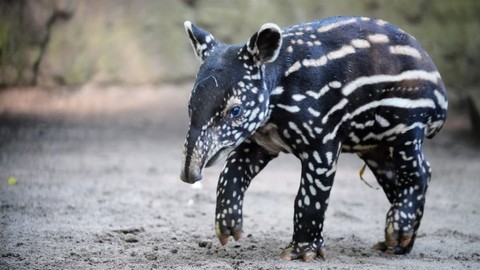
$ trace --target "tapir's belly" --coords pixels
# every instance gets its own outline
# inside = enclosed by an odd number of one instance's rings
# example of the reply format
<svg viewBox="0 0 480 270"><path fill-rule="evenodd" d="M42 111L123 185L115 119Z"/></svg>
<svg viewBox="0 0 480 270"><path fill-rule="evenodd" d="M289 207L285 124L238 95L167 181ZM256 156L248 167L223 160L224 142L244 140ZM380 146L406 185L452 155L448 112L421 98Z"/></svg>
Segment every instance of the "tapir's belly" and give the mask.
<svg viewBox="0 0 480 270"><path fill-rule="evenodd" d="M278 132L278 128L274 123L269 123L264 126L260 128L252 135L251 139L264 149L271 155L276 155L281 152L285 152L289 153L292 152L290 147L281 137Z"/></svg>

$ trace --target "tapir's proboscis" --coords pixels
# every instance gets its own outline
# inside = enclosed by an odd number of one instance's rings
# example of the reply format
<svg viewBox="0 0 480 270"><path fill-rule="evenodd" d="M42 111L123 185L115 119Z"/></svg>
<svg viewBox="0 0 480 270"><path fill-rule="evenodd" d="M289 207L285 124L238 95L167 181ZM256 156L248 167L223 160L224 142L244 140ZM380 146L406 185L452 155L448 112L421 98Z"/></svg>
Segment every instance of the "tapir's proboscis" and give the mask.
<svg viewBox="0 0 480 270"><path fill-rule="evenodd" d="M325 246L322 231L339 154L343 152L356 153L372 171L391 205L386 217L385 238L373 247L386 253L407 254L413 247L424 211L426 193L431 174L430 166L423 153L424 139L433 137L442 127L446 119L448 106L445 89L439 73L431 59L412 36L391 24L381 20L362 17L333 17L282 29L274 23L266 23L243 44L229 45L217 41L211 34L187 21L185 27L196 55L201 63L191 95L188 108L190 124L185 143L180 177L184 182L193 183L202 179L202 170L226 156L226 163L218 181L216 202L215 229L220 242L225 245L231 235L238 241L242 232L244 195L252 179L273 159L281 152L294 154L300 161L302 166L299 190L294 202L293 238L280 255L285 260L300 259L309 261L325 256Z"/></svg>

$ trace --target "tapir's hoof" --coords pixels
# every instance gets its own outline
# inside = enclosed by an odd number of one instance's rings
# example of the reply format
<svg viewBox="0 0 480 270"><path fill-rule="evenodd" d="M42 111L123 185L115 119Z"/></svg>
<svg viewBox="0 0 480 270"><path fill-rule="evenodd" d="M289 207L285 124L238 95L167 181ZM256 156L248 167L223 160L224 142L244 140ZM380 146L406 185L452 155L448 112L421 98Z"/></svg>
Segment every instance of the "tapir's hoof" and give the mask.
<svg viewBox="0 0 480 270"><path fill-rule="evenodd" d="M416 237L408 236L396 237L395 235L392 235L388 236L386 241L379 242L372 247L373 249L381 251L388 254L392 254L399 255L408 254L411 250L413 246L415 238Z"/></svg>
<svg viewBox="0 0 480 270"><path fill-rule="evenodd" d="M307 247L302 248L294 247L296 246L291 244L283 250L280 256L283 260L287 260L288 261L300 259L306 262L310 262L315 260L318 257L322 257L320 258L325 259L326 255L325 250L323 247L317 248L312 245Z"/></svg>
<svg viewBox="0 0 480 270"><path fill-rule="evenodd" d="M241 227L235 228L231 230L223 230L223 232L217 224L216 229L216 234L220 242L223 246L227 244L230 236L233 236L236 241L238 241L241 237L242 232Z"/></svg>

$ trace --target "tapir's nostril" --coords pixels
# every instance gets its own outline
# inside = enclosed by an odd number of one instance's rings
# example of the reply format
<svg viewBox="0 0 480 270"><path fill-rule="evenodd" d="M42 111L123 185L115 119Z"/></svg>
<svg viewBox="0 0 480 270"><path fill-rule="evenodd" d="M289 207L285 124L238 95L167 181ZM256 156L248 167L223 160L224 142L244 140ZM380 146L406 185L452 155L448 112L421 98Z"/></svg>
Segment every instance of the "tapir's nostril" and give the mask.
<svg viewBox="0 0 480 270"><path fill-rule="evenodd" d="M191 172L187 172L187 173L183 170L182 170L180 175L180 179L184 182L192 184L202 179L202 177L201 173L197 171Z"/></svg>

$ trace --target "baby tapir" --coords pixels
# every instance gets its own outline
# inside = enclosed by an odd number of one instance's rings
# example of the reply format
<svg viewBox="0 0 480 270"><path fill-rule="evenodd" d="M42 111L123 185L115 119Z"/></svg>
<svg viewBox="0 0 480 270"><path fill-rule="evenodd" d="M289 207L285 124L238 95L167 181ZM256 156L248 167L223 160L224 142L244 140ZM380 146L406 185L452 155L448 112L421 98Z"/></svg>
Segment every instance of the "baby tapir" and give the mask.
<svg viewBox="0 0 480 270"><path fill-rule="evenodd" d="M227 243L230 235L239 240L242 228L242 209L244 194L253 178L274 158L281 152L294 154L302 164L300 186L294 202L294 227L292 240L280 256L286 260L299 259L310 261L325 254L322 228L340 152L355 152L369 167L386 194L391 206L386 218L385 239L374 246L387 253L406 254L412 249L423 213L427 188L432 173L423 153L423 139L433 137L442 127L447 115L447 97L440 75L431 59L412 36L391 24L382 20L359 17L334 17L282 29L271 23L264 24L245 44L231 45L220 43L211 34L187 21L185 27L194 50L201 63L188 106L190 125L184 148L181 177L184 182L193 183L202 179L202 169L212 165L223 156L229 154L218 182L215 222L216 234L223 245Z"/></svg>

